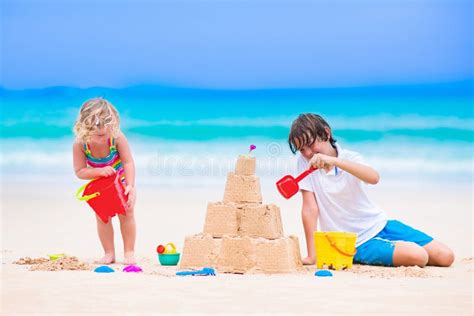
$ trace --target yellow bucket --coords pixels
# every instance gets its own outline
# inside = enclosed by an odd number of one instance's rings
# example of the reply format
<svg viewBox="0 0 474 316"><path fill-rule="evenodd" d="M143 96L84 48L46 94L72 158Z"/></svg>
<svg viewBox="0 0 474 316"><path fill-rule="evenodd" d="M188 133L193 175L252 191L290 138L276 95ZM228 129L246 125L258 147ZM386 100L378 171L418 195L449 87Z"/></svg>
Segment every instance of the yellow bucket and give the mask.
<svg viewBox="0 0 474 316"><path fill-rule="evenodd" d="M356 253L356 249L355 247L357 235L353 233L341 232L314 232L314 237L316 256L316 265L319 270L326 266L331 269L339 270L352 267L353 258Z"/></svg>

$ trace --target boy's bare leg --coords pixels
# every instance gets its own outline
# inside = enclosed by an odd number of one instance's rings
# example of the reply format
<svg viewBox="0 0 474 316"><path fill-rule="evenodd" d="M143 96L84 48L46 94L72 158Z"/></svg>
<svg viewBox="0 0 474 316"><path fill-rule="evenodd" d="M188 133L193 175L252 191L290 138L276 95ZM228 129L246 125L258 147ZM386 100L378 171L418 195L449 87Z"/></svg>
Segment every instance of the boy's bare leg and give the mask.
<svg viewBox="0 0 474 316"><path fill-rule="evenodd" d="M395 247L393 255L393 265L397 267L398 266L415 266L424 267L428 262L428 252L424 248L420 246L415 243L411 242L399 241L395 243Z"/></svg>
<svg viewBox="0 0 474 316"><path fill-rule="evenodd" d="M453 262L455 257L453 251L448 247L440 242L434 240L422 247L428 252L429 257L428 265L446 267L450 267Z"/></svg>
<svg viewBox="0 0 474 316"><path fill-rule="evenodd" d="M313 234L317 227L317 215L318 215L317 211L303 210L302 213L302 219L304 228L307 250L308 256L302 259L303 265L310 265L315 264L315 255L314 238Z"/></svg>
<svg viewBox="0 0 474 316"><path fill-rule="evenodd" d="M134 210L127 210L127 216L119 215L121 231L124 245L124 264L135 264L136 262L134 249L135 245L136 237L136 224L134 216Z"/></svg>
<svg viewBox="0 0 474 316"><path fill-rule="evenodd" d="M100 259L95 262L103 264L109 264L115 262L114 239L114 233L111 219L106 225L100 218L96 216L97 225L97 229L100 241L104 250L104 256Z"/></svg>

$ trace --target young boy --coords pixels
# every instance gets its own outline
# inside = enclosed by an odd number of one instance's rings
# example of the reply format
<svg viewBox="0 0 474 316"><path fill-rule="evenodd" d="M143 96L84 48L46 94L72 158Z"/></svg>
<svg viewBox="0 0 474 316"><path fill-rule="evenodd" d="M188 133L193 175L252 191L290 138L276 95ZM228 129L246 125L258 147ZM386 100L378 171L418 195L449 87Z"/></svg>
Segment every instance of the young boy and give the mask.
<svg viewBox="0 0 474 316"><path fill-rule="evenodd" d="M378 184L379 174L365 162L359 153L341 148L332 135L331 128L321 116L314 114L302 114L293 122L288 140L292 153L300 152L297 165L298 171L302 172L312 166L319 168L299 183L303 199L302 217L306 240L308 256L302 260L304 264L315 264L315 255L313 233L316 229L319 218L321 231L341 231L357 233L357 251L353 262L373 265L396 266L409 266L416 265L422 267L426 265L449 266L454 262L454 255L451 249L424 233L396 220L387 220L386 214L369 200L365 188L366 184Z"/></svg>

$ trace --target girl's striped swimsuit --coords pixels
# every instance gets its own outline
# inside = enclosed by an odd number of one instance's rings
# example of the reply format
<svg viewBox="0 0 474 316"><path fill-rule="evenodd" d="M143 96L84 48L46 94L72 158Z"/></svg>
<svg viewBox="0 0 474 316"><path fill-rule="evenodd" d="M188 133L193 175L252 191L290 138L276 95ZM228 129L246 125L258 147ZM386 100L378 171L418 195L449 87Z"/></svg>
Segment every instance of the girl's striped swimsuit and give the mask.
<svg viewBox="0 0 474 316"><path fill-rule="evenodd" d="M117 173L121 178L122 183L125 184L125 180L124 169L120 157L119 153L116 148L115 143L115 138L110 138L108 142L109 144L109 153L107 157L101 158L96 158L92 156L88 143L84 143L84 153L85 151L87 165L93 168L102 168L107 166L111 166L115 169Z"/></svg>

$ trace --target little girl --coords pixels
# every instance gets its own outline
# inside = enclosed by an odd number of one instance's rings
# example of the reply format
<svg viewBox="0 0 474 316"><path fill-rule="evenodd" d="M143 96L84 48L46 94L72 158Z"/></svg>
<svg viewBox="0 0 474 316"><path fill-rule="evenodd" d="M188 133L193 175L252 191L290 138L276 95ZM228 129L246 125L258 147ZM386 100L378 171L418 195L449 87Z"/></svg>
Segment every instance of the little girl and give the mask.
<svg viewBox="0 0 474 316"><path fill-rule="evenodd" d="M95 98L87 101L81 107L74 129L76 140L73 146L73 161L75 173L78 178L86 180L117 174L122 177L125 188L125 193L128 197L126 215L118 215L124 246L124 264L135 264L134 250L136 235L136 225L134 216L135 194L135 168L134 163L127 139L120 130L120 121L118 112L110 102L102 98ZM104 264L109 264L115 262L114 236L112 220L106 224L96 216L98 233L105 255L98 262Z"/></svg>

